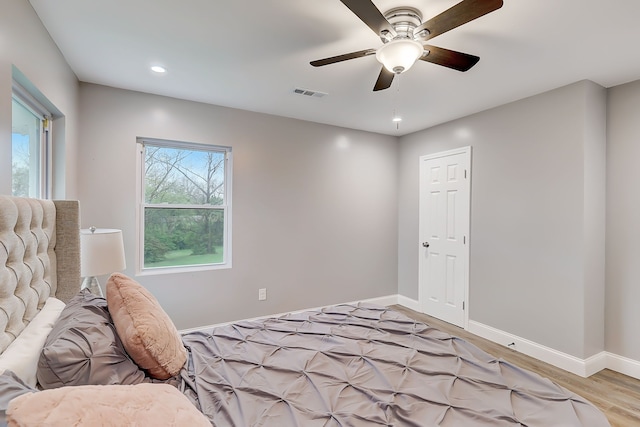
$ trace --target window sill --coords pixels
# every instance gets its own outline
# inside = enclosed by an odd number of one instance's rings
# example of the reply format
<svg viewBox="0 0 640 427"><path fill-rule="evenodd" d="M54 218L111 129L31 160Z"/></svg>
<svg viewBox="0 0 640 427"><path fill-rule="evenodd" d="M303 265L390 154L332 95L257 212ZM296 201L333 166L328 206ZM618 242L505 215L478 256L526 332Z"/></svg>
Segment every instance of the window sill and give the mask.
<svg viewBox="0 0 640 427"><path fill-rule="evenodd" d="M232 267L231 262L223 264L199 265L192 266L174 267L160 267L149 269L145 269L136 271L136 276L149 276L169 274L191 273L192 272L209 271L231 269Z"/></svg>

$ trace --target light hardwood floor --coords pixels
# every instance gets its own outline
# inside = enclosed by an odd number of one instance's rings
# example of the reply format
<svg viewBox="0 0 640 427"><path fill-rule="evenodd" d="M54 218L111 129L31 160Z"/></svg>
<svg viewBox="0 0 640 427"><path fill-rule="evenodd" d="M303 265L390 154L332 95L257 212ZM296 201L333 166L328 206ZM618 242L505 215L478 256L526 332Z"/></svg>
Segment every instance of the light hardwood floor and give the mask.
<svg viewBox="0 0 640 427"><path fill-rule="evenodd" d="M640 426L640 380L606 369L595 374L588 378L583 378L546 363L523 354L470 333L453 325L395 304L393 308L412 318L420 321L450 334L467 340L490 354L545 377L587 399L606 414L612 427L627 427Z"/></svg>

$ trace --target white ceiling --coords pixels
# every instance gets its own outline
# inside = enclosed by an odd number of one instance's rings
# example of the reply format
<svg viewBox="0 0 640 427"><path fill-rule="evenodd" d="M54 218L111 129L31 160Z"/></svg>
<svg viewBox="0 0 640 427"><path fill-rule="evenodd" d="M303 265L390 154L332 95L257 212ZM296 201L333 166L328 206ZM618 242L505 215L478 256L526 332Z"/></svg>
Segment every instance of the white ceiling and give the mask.
<svg viewBox="0 0 640 427"><path fill-rule="evenodd" d="M480 56L480 62L466 74L419 60L386 91L371 92L381 67L372 56L316 68L308 64L312 60L380 46L382 41L338 0L54 0L29 0L76 75L81 81L392 135L402 135L584 79L609 87L640 78L640 56L637 45L640 40L640 0L506 0L500 9L429 41L433 45ZM373 0L382 12L398 6L416 6L427 20L456 4L459 0ZM292 93L298 87L329 93L322 99ZM169 71L164 75L154 75L148 68L153 64L163 64ZM404 119L398 130L391 119L395 109Z"/></svg>

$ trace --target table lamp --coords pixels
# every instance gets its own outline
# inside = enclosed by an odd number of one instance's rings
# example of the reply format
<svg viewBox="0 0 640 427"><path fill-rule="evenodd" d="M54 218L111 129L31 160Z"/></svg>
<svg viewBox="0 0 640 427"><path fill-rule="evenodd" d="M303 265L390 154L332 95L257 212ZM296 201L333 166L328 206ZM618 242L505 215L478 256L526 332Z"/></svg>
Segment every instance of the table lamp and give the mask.
<svg viewBox="0 0 640 427"><path fill-rule="evenodd" d="M81 256L81 275L84 279L80 289L88 289L94 294L102 297L103 293L96 276L110 274L116 271L120 271L126 268L122 231L117 229L99 229L91 226L89 229L80 229Z"/></svg>

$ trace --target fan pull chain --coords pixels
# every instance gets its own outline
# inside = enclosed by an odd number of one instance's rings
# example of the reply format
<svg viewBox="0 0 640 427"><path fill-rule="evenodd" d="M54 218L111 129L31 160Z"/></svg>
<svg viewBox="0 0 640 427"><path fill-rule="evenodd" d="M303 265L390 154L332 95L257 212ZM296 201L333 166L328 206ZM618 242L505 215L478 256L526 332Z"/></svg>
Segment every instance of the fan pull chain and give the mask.
<svg viewBox="0 0 640 427"><path fill-rule="evenodd" d="M395 122L396 126L396 130L399 130L399 127L401 119L400 115L398 113L398 103L400 88L400 74L398 74L394 80L395 80L396 90L393 95L393 106L394 104L393 121Z"/></svg>

